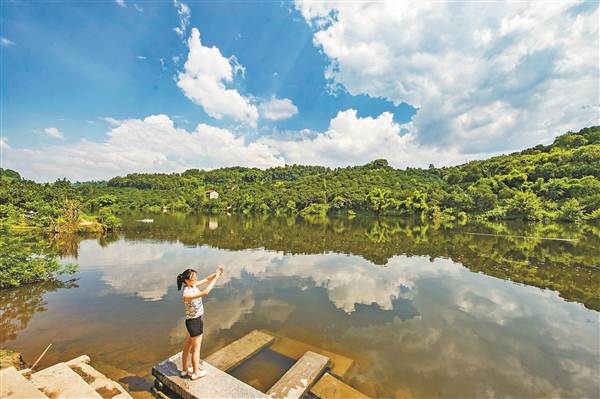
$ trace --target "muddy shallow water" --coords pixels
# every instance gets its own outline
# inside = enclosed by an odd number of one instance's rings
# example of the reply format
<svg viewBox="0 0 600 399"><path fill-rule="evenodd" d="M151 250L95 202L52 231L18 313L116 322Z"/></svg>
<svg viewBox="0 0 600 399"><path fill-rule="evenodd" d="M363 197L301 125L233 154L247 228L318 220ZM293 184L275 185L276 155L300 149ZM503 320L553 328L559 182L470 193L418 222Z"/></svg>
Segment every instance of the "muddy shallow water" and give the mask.
<svg viewBox="0 0 600 399"><path fill-rule="evenodd" d="M452 228L411 223L405 220L364 218L311 220L274 218L211 217L194 215L131 215L125 218L124 232L116 236L76 241L66 246L64 260L78 263L80 272L61 281L0 291L2 310L0 344L21 353L31 363L49 342L54 344L41 366L87 354L100 365L110 365L142 377L148 377L153 364L178 351L185 333L181 300L174 277L189 266L201 274L210 274L219 263L225 266L226 274L205 302L205 333L202 354L208 354L252 330L265 329L355 359L346 382L372 397L599 397L600 337L600 229L592 226L528 225L467 225ZM293 361L273 352L266 352L233 372L236 376L265 391ZM525 237L571 238L575 241L559 241ZM154 223L135 222L146 217L154 218Z"/></svg>

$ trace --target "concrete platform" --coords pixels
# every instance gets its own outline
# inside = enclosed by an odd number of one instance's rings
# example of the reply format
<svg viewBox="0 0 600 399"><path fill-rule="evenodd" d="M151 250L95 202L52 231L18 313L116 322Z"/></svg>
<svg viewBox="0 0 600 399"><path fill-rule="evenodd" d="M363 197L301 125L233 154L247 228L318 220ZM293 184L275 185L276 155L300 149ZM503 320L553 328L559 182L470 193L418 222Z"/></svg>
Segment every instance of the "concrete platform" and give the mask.
<svg viewBox="0 0 600 399"><path fill-rule="evenodd" d="M102 399L102 397L76 373L72 370L64 363L59 363L31 375L31 383L39 390L51 398L72 399L79 399L83 398L96 399Z"/></svg>
<svg viewBox="0 0 600 399"><path fill-rule="evenodd" d="M212 365L223 371L227 371L235 367L261 350L272 343L276 339L271 335L258 330L254 330L243 337L222 348L204 359Z"/></svg>
<svg viewBox="0 0 600 399"><path fill-rule="evenodd" d="M0 371L0 398L5 399L48 399L48 397L39 390L33 386L33 384L23 376L14 367L10 367Z"/></svg>
<svg viewBox="0 0 600 399"><path fill-rule="evenodd" d="M371 399L359 391L346 384L328 373L325 373L310 389L311 393L317 396L321 399Z"/></svg>
<svg viewBox="0 0 600 399"><path fill-rule="evenodd" d="M299 399L303 397L309 389L321 375L329 363L329 358L313 352L308 351L266 392L272 399Z"/></svg>
<svg viewBox="0 0 600 399"><path fill-rule="evenodd" d="M184 378L180 377L181 364L181 352L159 363L153 367L152 374L164 385L184 399L223 399L227 398L262 399L271 399L270 397L237 379L207 362L203 361L202 367L209 373L205 376L192 382L189 378Z"/></svg>

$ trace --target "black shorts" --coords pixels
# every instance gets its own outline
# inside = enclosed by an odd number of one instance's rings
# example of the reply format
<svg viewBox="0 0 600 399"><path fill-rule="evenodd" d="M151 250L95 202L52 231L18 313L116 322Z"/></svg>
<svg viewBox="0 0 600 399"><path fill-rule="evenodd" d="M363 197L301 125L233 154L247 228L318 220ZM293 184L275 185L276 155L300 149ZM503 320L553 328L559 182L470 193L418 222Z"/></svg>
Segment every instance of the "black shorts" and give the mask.
<svg viewBox="0 0 600 399"><path fill-rule="evenodd" d="M195 337L201 335L203 332L203 323L202 316L201 316L194 318L185 320L186 329L191 337Z"/></svg>

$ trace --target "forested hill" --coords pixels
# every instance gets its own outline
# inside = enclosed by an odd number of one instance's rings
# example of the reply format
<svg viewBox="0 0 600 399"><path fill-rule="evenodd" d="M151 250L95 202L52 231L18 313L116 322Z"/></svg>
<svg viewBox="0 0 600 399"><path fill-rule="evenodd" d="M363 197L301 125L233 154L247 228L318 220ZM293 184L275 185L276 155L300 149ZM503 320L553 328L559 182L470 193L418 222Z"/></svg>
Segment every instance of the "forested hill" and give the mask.
<svg viewBox="0 0 600 399"><path fill-rule="evenodd" d="M26 210L34 206L32 200L19 195L19 191L42 191L52 199L53 186L61 189L57 201L66 196L79 200L82 205L92 210L107 207L116 212L126 209L158 210L162 207L182 211L198 210L212 212L251 213L295 213L323 215L332 212L369 212L450 220L467 216L491 219L525 219L529 220L556 219L575 221L600 219L600 125L560 136L549 146L540 145L520 152L452 167L422 169L410 168L404 170L391 168L385 160L376 160L366 165L332 169L326 167L293 165L262 170L254 168L234 167L207 171L191 169L179 174L133 174L114 178L105 183L90 182L73 185L63 181L48 185L22 181L14 171L3 170L0 204L10 204ZM219 192L219 199L208 199L207 190Z"/></svg>

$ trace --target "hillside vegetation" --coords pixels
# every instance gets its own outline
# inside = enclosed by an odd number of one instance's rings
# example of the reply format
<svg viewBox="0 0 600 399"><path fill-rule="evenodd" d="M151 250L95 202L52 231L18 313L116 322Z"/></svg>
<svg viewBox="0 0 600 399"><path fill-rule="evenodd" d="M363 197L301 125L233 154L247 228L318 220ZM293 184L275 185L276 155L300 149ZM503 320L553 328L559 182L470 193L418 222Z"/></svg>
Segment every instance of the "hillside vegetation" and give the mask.
<svg viewBox="0 0 600 399"><path fill-rule="evenodd" d="M262 170L254 168L234 167L207 171L194 169L172 174L131 174L104 182L71 183L63 179L51 184L41 184L21 179L16 171L1 169L0 218L4 223L49 227L64 215L66 200L77 204L83 210L100 214L98 219L108 225L119 225L114 215L126 210L158 211L163 207L177 211L198 211L211 212L320 215L336 212L344 213L369 212L377 214L408 216L426 219L451 220L469 217L480 219L562 220L574 222L600 219L600 126L595 126L559 136L551 145L540 145L520 152L452 167L421 169L393 169L386 160L376 160L366 165L332 169L326 167L293 165ZM219 192L219 199L209 199L205 193L210 189Z"/></svg>

